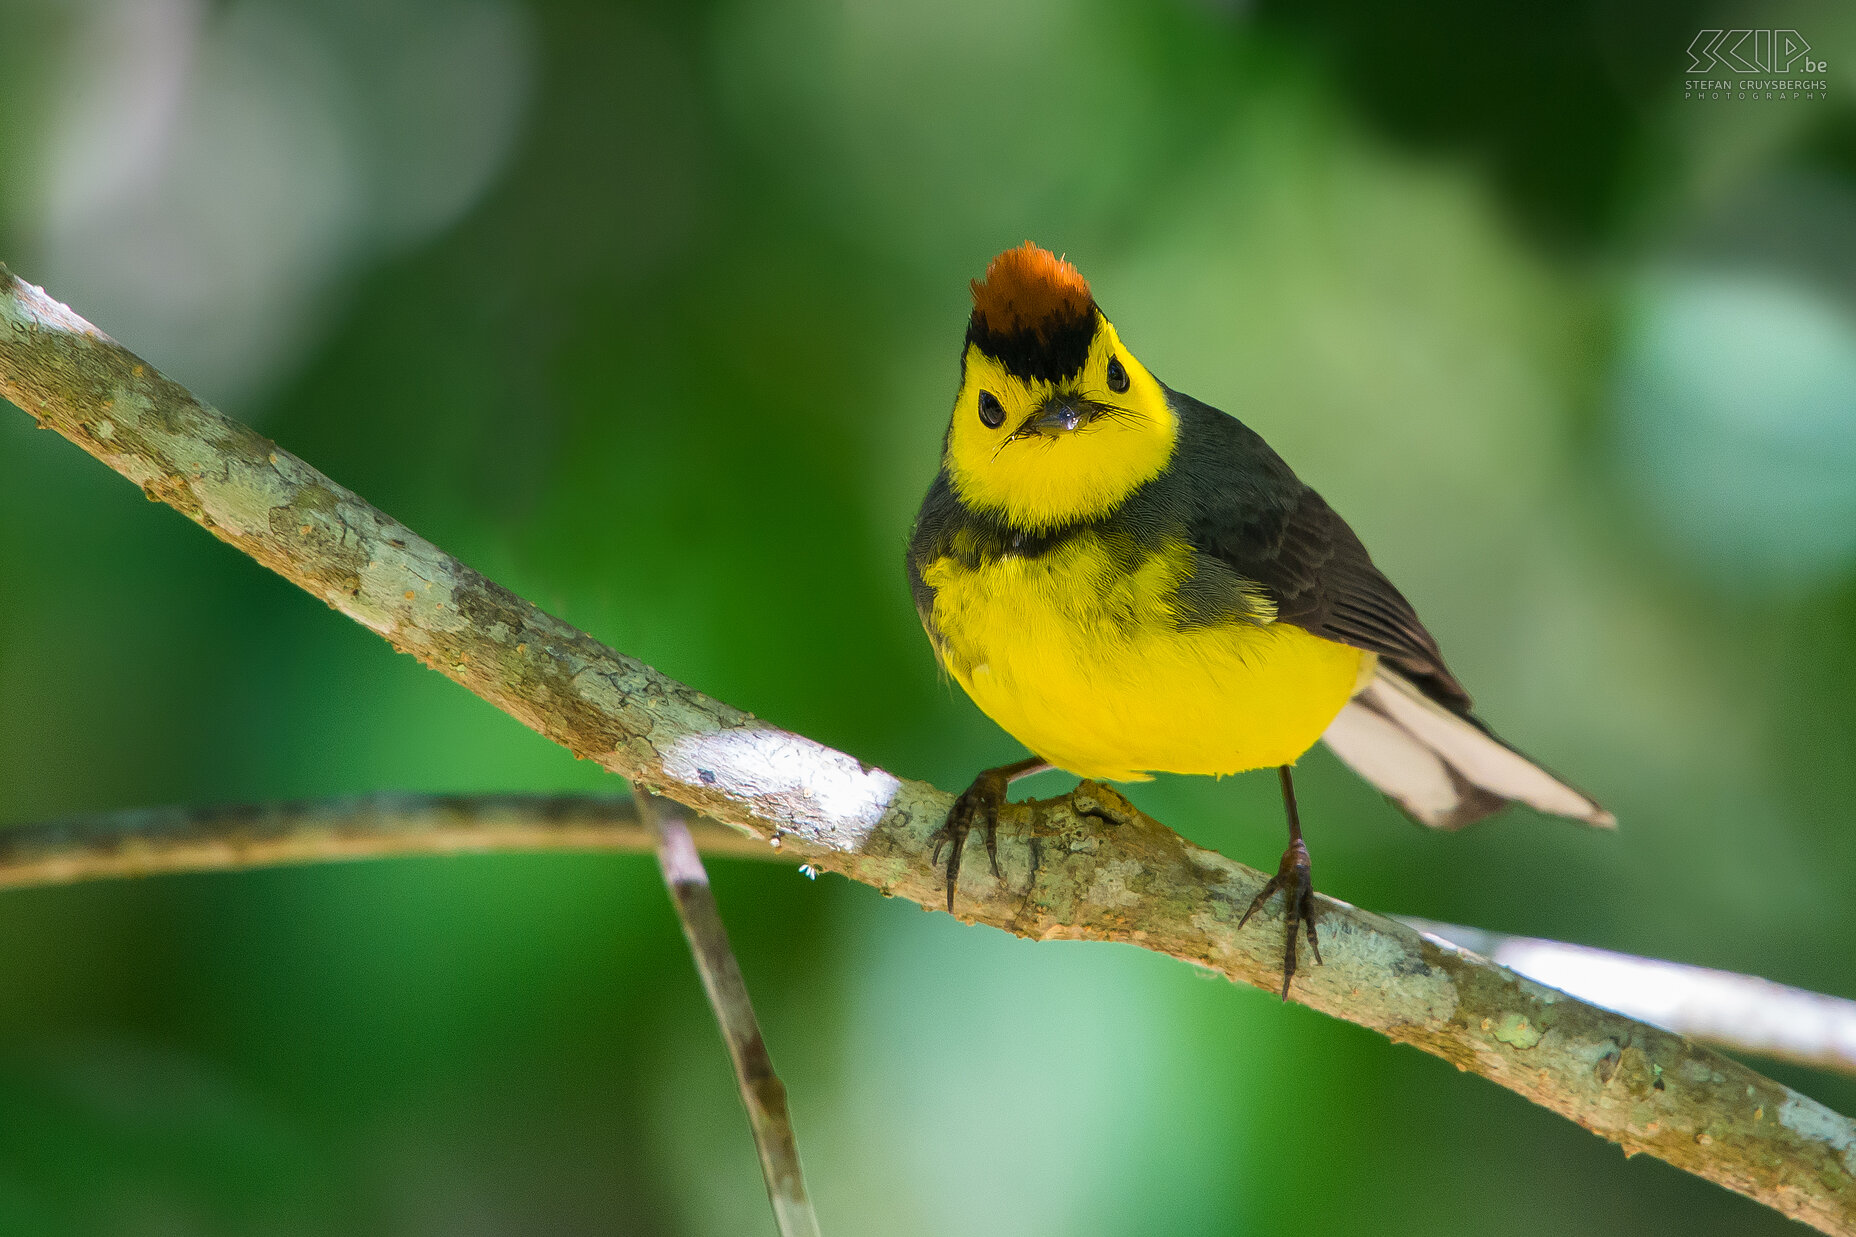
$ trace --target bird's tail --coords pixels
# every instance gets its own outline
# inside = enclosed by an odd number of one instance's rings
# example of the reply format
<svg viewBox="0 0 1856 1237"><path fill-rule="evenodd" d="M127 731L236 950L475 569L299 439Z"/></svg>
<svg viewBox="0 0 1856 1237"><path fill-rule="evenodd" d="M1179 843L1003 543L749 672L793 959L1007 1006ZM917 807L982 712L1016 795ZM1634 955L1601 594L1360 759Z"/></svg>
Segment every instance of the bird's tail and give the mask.
<svg viewBox="0 0 1856 1237"><path fill-rule="evenodd" d="M1429 698L1410 680L1382 661L1371 679L1345 707L1323 736L1328 745L1349 767L1379 789L1418 822L1431 827L1454 830L1482 819L1514 800L1543 812L1572 818L1598 827L1615 828L1615 817L1590 798L1503 742L1471 715L1457 712Z"/></svg>

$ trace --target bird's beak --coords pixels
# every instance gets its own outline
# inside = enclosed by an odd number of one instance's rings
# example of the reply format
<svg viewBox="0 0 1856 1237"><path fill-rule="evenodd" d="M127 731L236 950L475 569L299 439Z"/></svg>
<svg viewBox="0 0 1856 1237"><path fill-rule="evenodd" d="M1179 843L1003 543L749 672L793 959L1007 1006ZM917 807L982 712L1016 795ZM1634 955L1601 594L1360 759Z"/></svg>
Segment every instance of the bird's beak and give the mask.
<svg viewBox="0 0 1856 1237"><path fill-rule="evenodd" d="M1046 400L1032 417L1025 422L1017 434L1028 436L1034 434L1055 434L1076 430L1094 417L1096 408L1089 402L1071 395L1057 394Z"/></svg>

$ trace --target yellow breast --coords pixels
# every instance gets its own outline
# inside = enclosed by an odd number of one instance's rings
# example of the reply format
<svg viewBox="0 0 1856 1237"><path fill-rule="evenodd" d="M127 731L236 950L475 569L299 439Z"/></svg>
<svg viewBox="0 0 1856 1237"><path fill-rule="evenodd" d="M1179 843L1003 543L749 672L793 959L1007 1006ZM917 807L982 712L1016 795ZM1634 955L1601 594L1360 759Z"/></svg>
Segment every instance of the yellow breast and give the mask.
<svg viewBox="0 0 1856 1237"><path fill-rule="evenodd" d="M1193 553L1182 544L1137 557L1086 533L1036 557L1009 555L972 565L944 557L925 565L923 580L934 592L932 616L940 660L985 713L1042 758L1077 775L1107 780L1136 780L1152 772L1224 774L1293 762L1317 740L1354 691L1364 654L1286 623L1227 622L1181 626L1176 591L1192 570Z"/></svg>

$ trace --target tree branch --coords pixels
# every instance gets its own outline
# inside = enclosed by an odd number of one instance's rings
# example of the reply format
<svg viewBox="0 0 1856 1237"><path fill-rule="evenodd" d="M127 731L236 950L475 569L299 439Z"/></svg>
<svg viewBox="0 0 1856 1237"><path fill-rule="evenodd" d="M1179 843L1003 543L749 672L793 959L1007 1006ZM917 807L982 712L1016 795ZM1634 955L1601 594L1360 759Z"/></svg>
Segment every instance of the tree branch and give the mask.
<svg viewBox="0 0 1856 1237"><path fill-rule="evenodd" d="M659 864L729 1054L757 1149L769 1197L781 1237L819 1237L819 1226L804 1183L785 1087L775 1071L704 868L682 813L667 811L651 794L639 793L635 811L655 837Z"/></svg>
<svg viewBox="0 0 1856 1237"><path fill-rule="evenodd" d="M600 643L481 576L263 437L202 404L70 311L0 268L0 394L187 517L547 737L623 776L767 841L780 838L789 855L932 908L942 896L925 844L952 802L948 793L892 775L707 697ZM1295 998L1470 1069L1623 1145L1628 1153L1647 1152L1829 1232L1856 1234L1856 1123L1730 1060L1672 1034L1568 997L1383 917L1323 898L1324 964L1296 980ZM1003 819L1002 882L975 864L961 882L960 916L1026 936L1129 941L1273 991L1280 933L1270 922L1239 935L1234 923L1264 879L1258 872L1189 844L1106 788L1085 782L1071 797L1010 806Z"/></svg>
<svg viewBox="0 0 1856 1237"><path fill-rule="evenodd" d="M537 794L432 795L385 793L368 796L259 805L146 809L0 827L0 890L80 881L403 856L519 851L648 851L655 845L629 795ZM1656 1026L1723 1048L1856 1075L1856 1002L1738 974L1561 942L1399 916L1400 922L1463 947L1550 987ZM748 834L694 815L684 822L701 854L779 862L789 857Z"/></svg>
<svg viewBox="0 0 1856 1237"><path fill-rule="evenodd" d="M1518 936L1400 916L1409 926L1452 942L1547 985L1664 1028L1729 1049L1856 1075L1856 1002L1747 975L1538 938Z"/></svg>
<svg viewBox="0 0 1856 1237"><path fill-rule="evenodd" d="M204 808L156 808L0 827L0 889L90 880L413 855L434 855L516 850L650 851L655 847L629 795L446 795L378 794L353 798ZM749 834L698 817L689 826L701 849L713 855L779 858L781 854Z"/></svg>

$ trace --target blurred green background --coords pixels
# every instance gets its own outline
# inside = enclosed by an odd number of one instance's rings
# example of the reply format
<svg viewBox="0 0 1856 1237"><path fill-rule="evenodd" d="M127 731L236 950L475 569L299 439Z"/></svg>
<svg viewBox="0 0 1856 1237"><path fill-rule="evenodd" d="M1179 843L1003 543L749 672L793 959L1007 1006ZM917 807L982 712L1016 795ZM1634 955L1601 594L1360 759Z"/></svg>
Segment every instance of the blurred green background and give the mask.
<svg viewBox="0 0 1856 1237"><path fill-rule="evenodd" d="M685 682L895 771L954 788L1020 750L938 678L903 583L902 547L946 422L971 278L995 251L1031 237L1076 259L1132 348L1163 378L1259 428L1348 518L1419 607L1493 724L1617 809L1615 837L1517 812L1459 837L1418 831L1320 750L1299 779L1323 890L1369 907L1670 957L1856 996L1856 145L1856 10L1845 3L1429 5L820 0L620 6L504 0L1 0L0 258L202 393L514 589ZM28 1234L743 1234L772 1229L727 1065L649 857L552 855L413 860L0 894L0 1232ZM1779 1232L1788 1222L1381 1038L1130 948L1022 942L782 866L717 863L714 878L792 1103L827 1234ZM0 821L141 805L409 790L611 789L614 784L139 495L66 442L0 415ZM1684 98L1688 45L1702 27L1796 28L1828 66L1829 98ZM1200 842L1268 867L1282 844L1273 778L1146 783L1135 799ZM1849 1112L1856 1081L1777 1067L1773 1074Z"/></svg>

